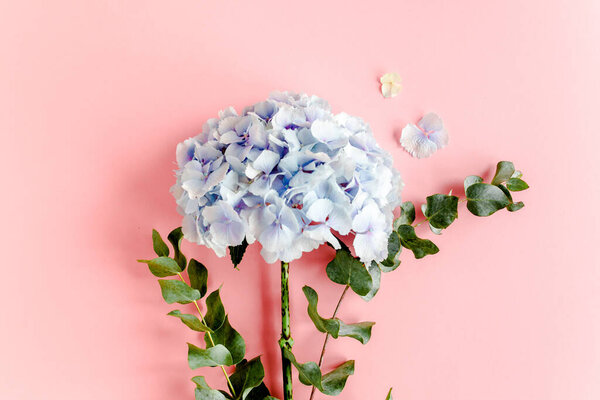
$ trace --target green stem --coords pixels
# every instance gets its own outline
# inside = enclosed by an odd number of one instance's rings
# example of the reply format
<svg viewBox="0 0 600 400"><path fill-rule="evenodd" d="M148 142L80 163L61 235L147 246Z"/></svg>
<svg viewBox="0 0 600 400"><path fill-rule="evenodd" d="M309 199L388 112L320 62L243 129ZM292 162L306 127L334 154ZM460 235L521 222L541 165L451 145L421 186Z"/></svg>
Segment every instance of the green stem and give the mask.
<svg viewBox="0 0 600 400"><path fill-rule="evenodd" d="M291 337L290 322L289 288L289 263L285 262L281 262L281 303L282 325L281 338L279 342L282 354L283 391L284 395L283 400L292 400L292 368L290 360L285 355L285 350L291 350L293 342Z"/></svg>
<svg viewBox="0 0 600 400"><path fill-rule="evenodd" d="M324 357L330 335L327 332L323 343L318 365L320 369L321 368ZM346 285L339 299L334 311L332 318L336 318L339 308L350 286ZM313 400L316 388L314 386L311 388L311 392L309 400Z"/></svg>
<svg viewBox="0 0 600 400"><path fill-rule="evenodd" d="M235 398L236 394L234 388L224 367L224 366L221 365L220 367L224 375L231 392L231 393ZM199 306L199 305L195 299L193 302L197 310L200 317L201 322L206 326L206 322ZM214 347L215 343L210 332L206 332L211 346ZM177 273L179 277L182 282L186 283L181 273Z"/></svg>

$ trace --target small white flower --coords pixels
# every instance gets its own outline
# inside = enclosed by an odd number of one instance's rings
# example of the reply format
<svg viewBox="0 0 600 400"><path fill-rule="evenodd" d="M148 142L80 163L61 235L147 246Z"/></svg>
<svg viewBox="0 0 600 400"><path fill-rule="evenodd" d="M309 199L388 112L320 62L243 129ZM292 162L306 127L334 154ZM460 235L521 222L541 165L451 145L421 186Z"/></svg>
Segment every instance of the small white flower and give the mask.
<svg viewBox="0 0 600 400"><path fill-rule="evenodd" d="M381 86L381 91L382 95L386 98L396 97L400 91L402 86L401 85L401 79L399 74L395 73L386 73L380 78Z"/></svg>
<svg viewBox="0 0 600 400"><path fill-rule="evenodd" d="M438 150L446 146L449 140L447 131L444 127L442 119L436 113L427 113L416 125L412 124L408 124L403 128L400 143L412 156L419 158L425 158L430 156Z"/></svg>

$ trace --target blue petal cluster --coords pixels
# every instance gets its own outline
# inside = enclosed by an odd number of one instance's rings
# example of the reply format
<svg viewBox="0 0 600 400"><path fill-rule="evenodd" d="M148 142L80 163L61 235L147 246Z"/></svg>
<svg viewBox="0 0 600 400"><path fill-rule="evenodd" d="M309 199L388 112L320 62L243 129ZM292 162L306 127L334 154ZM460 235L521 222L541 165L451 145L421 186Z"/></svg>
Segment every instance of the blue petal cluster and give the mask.
<svg viewBox="0 0 600 400"><path fill-rule="evenodd" d="M326 101L314 96L284 92L272 94L267 100L246 108L240 116L231 108L221 112L218 118L208 120L200 134L177 145L177 182L172 188L180 213L184 216L182 225L184 236L190 241L210 247L220 256L225 256L227 247L241 244L244 238L250 243L261 242L263 258L270 263L278 260L289 262L327 242L339 249L340 244L331 231L335 231L342 235L354 234L354 247L356 254L363 262L380 261L387 257L387 240L392 229L393 209L399 205L402 182L398 173L393 167L391 156L378 146L368 125L360 119L343 113L333 115Z"/></svg>

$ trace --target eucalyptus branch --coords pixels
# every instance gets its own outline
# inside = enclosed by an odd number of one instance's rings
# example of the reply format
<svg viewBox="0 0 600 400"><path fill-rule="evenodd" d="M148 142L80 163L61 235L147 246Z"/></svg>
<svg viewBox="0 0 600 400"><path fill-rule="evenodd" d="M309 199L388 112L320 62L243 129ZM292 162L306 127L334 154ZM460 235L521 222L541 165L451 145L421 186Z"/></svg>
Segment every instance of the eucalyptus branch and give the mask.
<svg viewBox="0 0 600 400"><path fill-rule="evenodd" d="M344 298L350 286L346 285L338 301L331 318L333 319L337 317L337 313ZM325 337L323 344L318 364L319 368L321 367L328 342L330 335L327 331ZM310 400L312 400L314 396L316 388L312 386L310 397Z"/></svg>
<svg viewBox="0 0 600 400"><path fill-rule="evenodd" d="M232 395L235 397L236 395L235 390L230 379L228 374L225 369L223 365L220 365L220 367L226 380ZM198 303L196 300L193 300L193 304L194 304L200 317L200 321L206 326L207 325L202 312ZM208 330L206 333L210 343L213 348L215 343L211 334ZM182 282L186 283L181 273L178 272L177 274Z"/></svg>
<svg viewBox="0 0 600 400"><path fill-rule="evenodd" d="M432 241L419 238L415 232L415 228L427 222L432 232L439 235L458 218L458 205L467 201L467 209L474 215L483 217L488 216L504 208L511 212L517 211L525 205L521 202L514 202L511 192L517 192L528 188L527 183L521 180L522 175L520 171L516 171L511 162L502 161L497 164L496 172L490 184L484 183L482 178L478 176L469 176L464 180L465 192L465 197L460 198L451 194L435 194L427 197L427 201L421 208L425 219L418 223L414 224L416 216L414 204L410 202L406 202L401 205L401 216L394 221L394 229L388 240L388 258L377 265L376 269L380 272L390 272L397 268L400 262L397 258L402 247L412 251L415 257L419 259L438 252L438 248ZM352 275L349 271L352 267L345 265L341 268L333 265L341 254L345 254L345 258L352 257L357 262L356 258L351 256L349 248L339 238L342 248L336 252L336 256L328 266L327 272L330 279L337 283L347 283L335 308L332 320L336 318L338 311L347 291L350 287L367 301L378 291L379 283L375 286L374 277L370 268L361 263L363 271L368 273L367 279L373 287L369 292L370 296L358 292L360 278L355 280L354 285L350 280ZM331 332L327 329L323 330L323 320L316 320L311 314L309 298L309 315L319 330L326 333L318 364L321 368ZM348 283L340 279L340 273L342 269L347 269ZM314 397L316 387L312 386L310 400ZM356 276L361 269L354 271ZM332 270L330 275L330 265Z"/></svg>

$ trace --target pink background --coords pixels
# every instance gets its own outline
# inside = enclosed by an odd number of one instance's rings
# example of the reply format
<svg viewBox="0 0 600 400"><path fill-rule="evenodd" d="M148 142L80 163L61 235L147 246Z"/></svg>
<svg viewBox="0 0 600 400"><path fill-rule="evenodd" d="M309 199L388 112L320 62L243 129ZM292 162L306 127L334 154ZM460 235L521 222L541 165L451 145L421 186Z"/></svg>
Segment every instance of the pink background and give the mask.
<svg viewBox="0 0 600 400"><path fill-rule="evenodd" d="M350 295L340 314L346 321L377 320L372 340L366 347L350 339L333 341L326 362L328 368L350 356L358 364L340 400L382 399L393 385L396 399L525 400L590 400L600 398L600 314L598 144L600 3L596 0L331 2L194 1L24 1L0 2L0 121L3 194L1 198L3 262L0 344L0 399L193 399L193 387L186 361L186 343L199 337L165 314L173 308L162 301L156 281L135 258L151 257L150 230L154 227L165 233L181 223L168 190L173 181L175 143L197 133L203 122L230 104L238 108L263 99L274 89L305 91L328 99L334 110L360 115L370 122L378 141L392 153L406 183L403 199L421 202L426 195L459 187L466 174L489 174L498 159L511 159L533 188L517 196L527 207L514 215L503 211L486 220L473 217L462 207L459 220L442 236L435 238L442 252L417 263L407 251L401 269L384 276L380 293L370 304ZM204 248L185 243L186 252L209 265L211 287L224 283L222 294L234 325L246 338L249 356L264 354L268 382L280 396L278 348L278 265L266 265L252 246L239 272ZM327 281L323 267L333 252L324 247L292 265L292 311L297 355L302 361L317 360L322 339L306 316L302 285L311 284L321 295L321 313L329 315L342 288ZM429 110L442 114L450 134L450 145L427 160L412 159L395 141L400 129ZM395 70L403 76L404 88L399 98L386 100L379 95L378 76ZM208 373L209 383L222 386L221 376L214 370ZM297 384L296 399L307 399L308 388Z"/></svg>

